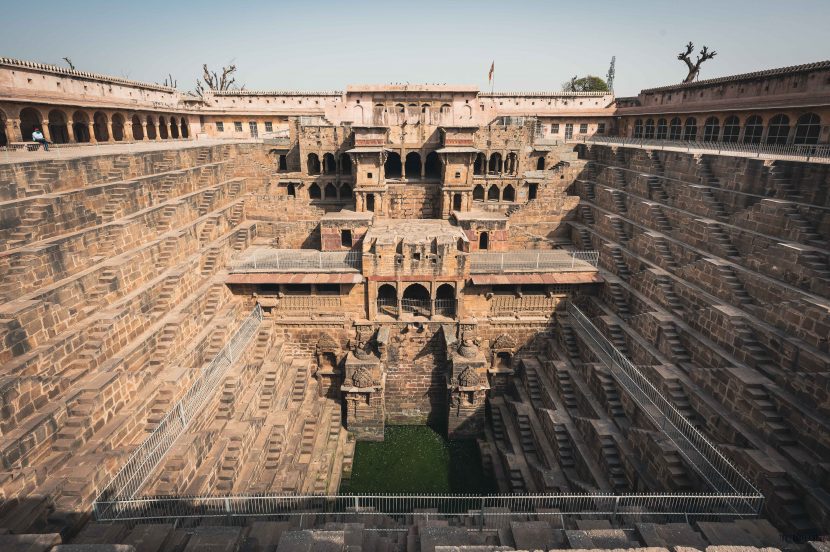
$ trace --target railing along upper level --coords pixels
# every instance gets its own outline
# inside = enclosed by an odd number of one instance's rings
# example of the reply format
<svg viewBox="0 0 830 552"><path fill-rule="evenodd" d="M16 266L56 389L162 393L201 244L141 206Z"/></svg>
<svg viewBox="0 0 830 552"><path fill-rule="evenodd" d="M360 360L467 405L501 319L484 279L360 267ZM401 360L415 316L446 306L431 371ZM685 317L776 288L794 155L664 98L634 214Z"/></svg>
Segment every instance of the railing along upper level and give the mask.
<svg viewBox="0 0 830 552"><path fill-rule="evenodd" d="M360 270L362 265L362 251L323 252L312 250L302 250L259 248L254 248L239 260L233 263L230 269L232 273L246 272L319 271Z"/></svg>
<svg viewBox="0 0 830 552"><path fill-rule="evenodd" d="M536 251L530 251L490 252L478 252L469 254L470 266L471 273L535 272L596 272L600 252L595 251L542 250Z"/></svg>
<svg viewBox="0 0 830 552"><path fill-rule="evenodd" d="M725 155L739 157L752 157L761 159L780 160L788 160L818 163L830 164L830 144L802 145L751 144L734 142L684 141L676 140L646 139L619 137L600 137L592 136L570 140L574 142L599 145L629 147L641 149L671 151L698 154Z"/></svg>

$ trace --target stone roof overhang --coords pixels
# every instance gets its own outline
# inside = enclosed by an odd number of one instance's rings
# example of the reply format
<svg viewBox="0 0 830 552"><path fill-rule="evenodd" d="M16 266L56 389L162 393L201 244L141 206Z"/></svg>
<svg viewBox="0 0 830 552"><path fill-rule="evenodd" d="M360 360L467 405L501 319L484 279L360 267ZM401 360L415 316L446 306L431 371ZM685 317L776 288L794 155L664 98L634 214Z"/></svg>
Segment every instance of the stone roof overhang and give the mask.
<svg viewBox="0 0 830 552"><path fill-rule="evenodd" d="M363 275L356 273L292 273L270 272L256 272L254 273L238 273L230 274L225 281L226 284L357 284L363 282Z"/></svg>
<svg viewBox="0 0 830 552"><path fill-rule="evenodd" d="M386 151L395 151L388 148L376 146L359 146L345 151L348 153L380 153Z"/></svg>
<svg viewBox="0 0 830 552"><path fill-rule="evenodd" d="M740 99L726 100L715 102L687 103L674 106L670 105L641 106L626 108L619 108L616 113L617 117L629 116L704 113L712 113L734 111L748 111L779 110L830 107L830 98L826 95L809 95L795 96L791 95L775 97L767 99Z"/></svg>
<svg viewBox="0 0 830 552"><path fill-rule="evenodd" d="M528 284L583 284L600 283L604 281L602 277L596 272L563 272L559 273L532 273L510 274L477 274L471 276L471 281L473 285L505 285Z"/></svg>
<svg viewBox="0 0 830 552"><path fill-rule="evenodd" d="M436 153L478 153L480 150L474 147L458 147L448 146L450 147L445 147L435 150Z"/></svg>

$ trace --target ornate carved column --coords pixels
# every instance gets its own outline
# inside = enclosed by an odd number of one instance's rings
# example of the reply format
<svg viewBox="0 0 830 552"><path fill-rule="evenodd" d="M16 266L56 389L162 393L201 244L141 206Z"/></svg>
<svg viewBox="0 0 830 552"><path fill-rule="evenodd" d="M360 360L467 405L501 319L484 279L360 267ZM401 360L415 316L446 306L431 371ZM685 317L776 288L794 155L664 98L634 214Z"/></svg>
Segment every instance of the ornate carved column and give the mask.
<svg viewBox="0 0 830 552"><path fill-rule="evenodd" d="M49 123L48 120L46 120L42 122L41 126L41 130L46 140L51 142L51 135L49 127ZM31 137L28 138L31 139Z"/></svg>
<svg viewBox="0 0 830 552"><path fill-rule="evenodd" d="M87 124L88 124L88 131L90 140L90 143L97 143L97 139L95 135L94 124L94 122L90 120Z"/></svg>

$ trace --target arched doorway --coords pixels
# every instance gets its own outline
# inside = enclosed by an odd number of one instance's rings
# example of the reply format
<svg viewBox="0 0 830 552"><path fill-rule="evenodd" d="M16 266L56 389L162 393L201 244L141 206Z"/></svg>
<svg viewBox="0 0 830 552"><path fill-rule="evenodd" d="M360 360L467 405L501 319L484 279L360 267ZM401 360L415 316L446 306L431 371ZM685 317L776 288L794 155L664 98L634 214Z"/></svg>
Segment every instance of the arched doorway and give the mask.
<svg viewBox="0 0 830 552"><path fill-rule="evenodd" d="M394 152L387 153L387 158L384 164L384 170L385 178L390 179L401 178L402 172L402 167L400 155Z"/></svg>
<svg viewBox="0 0 830 552"><path fill-rule="evenodd" d="M397 316L398 312L397 297L397 290L392 284L383 284L378 288L377 297L377 310L378 314L393 316Z"/></svg>
<svg viewBox="0 0 830 552"><path fill-rule="evenodd" d="M310 153L307 157L307 171L309 175L320 175L320 161L318 156L314 153Z"/></svg>
<svg viewBox="0 0 830 552"><path fill-rule="evenodd" d="M479 250L488 250L489 248L489 236L488 232L482 232L479 236Z"/></svg>
<svg viewBox="0 0 830 552"><path fill-rule="evenodd" d="M438 154L433 151L428 154L425 161L425 178L441 178L441 163Z"/></svg>
<svg viewBox="0 0 830 552"><path fill-rule="evenodd" d="M87 114L82 111L77 111L72 115L73 123L73 134L76 143L86 143L90 142L89 125L89 120Z"/></svg>
<svg viewBox="0 0 830 552"><path fill-rule="evenodd" d="M455 317L456 311L455 289L453 285L448 283L444 283L439 286L436 291L435 306L435 314L448 317Z"/></svg>
<svg viewBox="0 0 830 552"><path fill-rule="evenodd" d="M157 140L157 134L155 122L151 116L147 116L146 121L147 136L149 140Z"/></svg>
<svg viewBox="0 0 830 552"><path fill-rule="evenodd" d="M496 185L491 185L488 191L487 197L488 201L499 201L500 197L500 191Z"/></svg>
<svg viewBox="0 0 830 552"><path fill-rule="evenodd" d="M340 199L350 201L352 198L352 189L350 185L346 183L341 185L339 192Z"/></svg>
<svg viewBox="0 0 830 552"><path fill-rule="evenodd" d="M179 131L177 123L176 118L171 116L170 119L170 129L171 137L174 139L178 139L180 135L179 136Z"/></svg>
<svg viewBox="0 0 830 552"><path fill-rule="evenodd" d="M462 210L462 198L461 194L457 193L453 195L453 210L458 211Z"/></svg>
<svg viewBox="0 0 830 552"><path fill-rule="evenodd" d="M168 130L166 118L161 115L158 120L158 134L160 139L168 139L169 133L168 135Z"/></svg>
<svg viewBox="0 0 830 552"><path fill-rule="evenodd" d="M419 316L429 316L431 311L431 303L429 291L423 285L415 283L408 286L404 291L402 299L402 308L403 312Z"/></svg>
<svg viewBox="0 0 830 552"><path fill-rule="evenodd" d="M312 199L321 199L321 191L319 185L315 183L313 183L309 188L309 198Z"/></svg>
<svg viewBox="0 0 830 552"><path fill-rule="evenodd" d="M473 190L473 201L484 201L485 197L485 188L481 185L476 185Z"/></svg>
<svg viewBox="0 0 830 552"><path fill-rule="evenodd" d="M117 113L112 116L112 136L114 141L123 141L124 137L124 119L122 115Z"/></svg>
<svg viewBox="0 0 830 552"><path fill-rule="evenodd" d="M325 153L323 159L323 173L327 175L334 175L336 172L336 164L334 156L332 153Z"/></svg>
<svg viewBox="0 0 830 552"><path fill-rule="evenodd" d="M188 126L184 117L183 116L180 120L180 129L181 137L186 139L189 138L189 130Z"/></svg>
<svg viewBox="0 0 830 552"><path fill-rule="evenodd" d="M504 189L502 195L502 200L504 201L515 202L515 188L511 185L507 185Z"/></svg>
<svg viewBox="0 0 830 552"><path fill-rule="evenodd" d="M133 115L131 119L132 129L132 136L133 140L140 141L144 139L144 132L141 123L140 119L137 115Z"/></svg>
<svg viewBox="0 0 830 552"><path fill-rule="evenodd" d="M340 155L341 174L346 175L351 175L352 171L352 165L350 157L347 153Z"/></svg>
<svg viewBox="0 0 830 552"><path fill-rule="evenodd" d="M421 155L417 152L411 152L406 155L405 166L405 172L407 179L419 179L421 176Z"/></svg>
<svg viewBox="0 0 830 552"><path fill-rule="evenodd" d="M53 109L48 113L49 134L52 142L56 144L64 144L70 142L67 123L65 114L57 109Z"/></svg>
<svg viewBox="0 0 830 552"><path fill-rule="evenodd" d="M27 107L20 111L20 121L19 125L22 138L25 141L31 141L34 130L41 128L43 119L39 111L35 108Z"/></svg>
<svg viewBox="0 0 830 552"><path fill-rule="evenodd" d="M93 128L96 141L101 142L109 141L108 118L103 112L96 112L93 117Z"/></svg>
<svg viewBox="0 0 830 552"><path fill-rule="evenodd" d="M502 158L500 153L496 152L491 155L490 157L488 170L490 174L499 174L502 172L503 166Z"/></svg>
<svg viewBox="0 0 830 552"><path fill-rule="evenodd" d="M484 175L484 169L486 166L486 158L484 153L479 152L476 157L474 164L474 175Z"/></svg>

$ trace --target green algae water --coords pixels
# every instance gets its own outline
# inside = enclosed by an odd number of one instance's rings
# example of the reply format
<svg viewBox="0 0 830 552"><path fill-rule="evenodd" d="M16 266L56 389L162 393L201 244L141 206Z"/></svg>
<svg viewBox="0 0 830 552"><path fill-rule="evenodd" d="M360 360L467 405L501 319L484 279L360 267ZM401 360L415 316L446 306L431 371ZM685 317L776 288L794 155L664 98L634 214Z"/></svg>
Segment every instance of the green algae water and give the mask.
<svg viewBox="0 0 830 552"><path fill-rule="evenodd" d="M340 493L404 493L408 494L443 493L489 494L495 492L495 483L484 474L479 450L475 440L449 441L429 426L386 426L384 442L357 442L351 478L341 484Z"/></svg>

